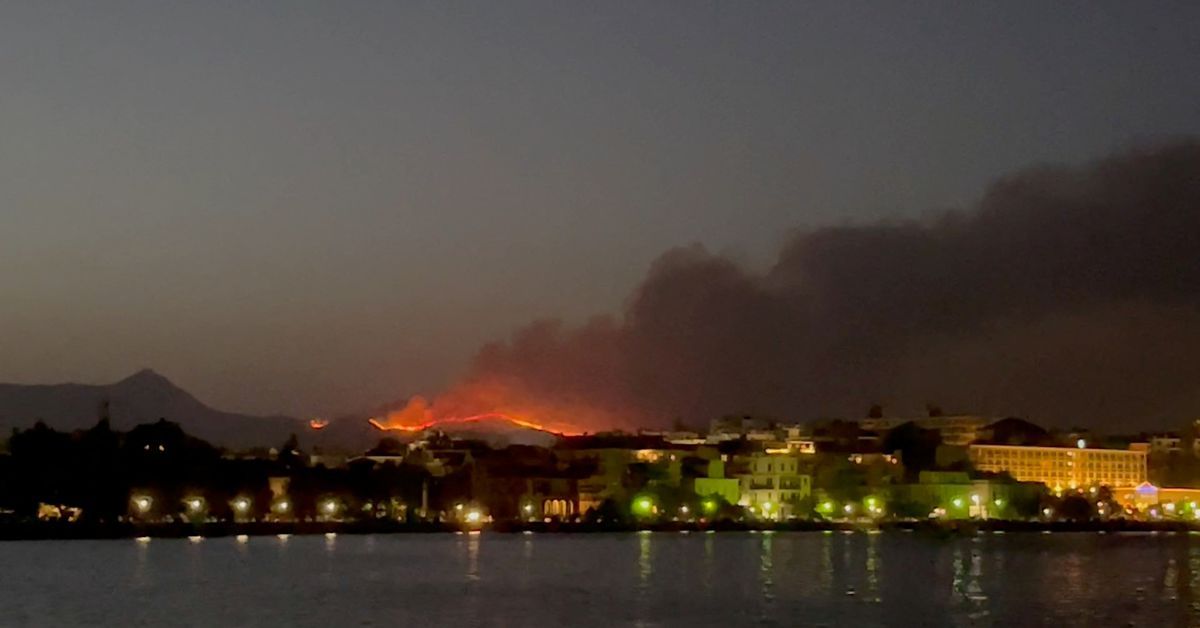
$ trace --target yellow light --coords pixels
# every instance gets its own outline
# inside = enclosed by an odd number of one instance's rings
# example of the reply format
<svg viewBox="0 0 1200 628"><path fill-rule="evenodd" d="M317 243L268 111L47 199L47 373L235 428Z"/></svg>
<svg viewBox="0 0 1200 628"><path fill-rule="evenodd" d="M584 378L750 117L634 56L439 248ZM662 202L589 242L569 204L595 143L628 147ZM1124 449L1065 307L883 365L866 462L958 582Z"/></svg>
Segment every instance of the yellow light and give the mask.
<svg viewBox="0 0 1200 628"><path fill-rule="evenodd" d="M235 540L239 543L247 543L249 539L248 535L244 534L240 534L235 537Z"/></svg>
<svg viewBox="0 0 1200 628"><path fill-rule="evenodd" d="M466 520L471 523L478 523L481 519L481 513L477 510L470 510L466 515Z"/></svg>
<svg viewBox="0 0 1200 628"><path fill-rule="evenodd" d="M239 513L245 513L248 509L250 504L248 499L244 497L239 497L234 500L232 504L235 510Z"/></svg>
<svg viewBox="0 0 1200 628"><path fill-rule="evenodd" d="M764 502L762 505L762 510L765 512L769 512L772 508L772 504L769 502Z"/></svg>
<svg viewBox="0 0 1200 628"><path fill-rule="evenodd" d="M201 510L203 503L201 499L197 498L190 498L187 502L188 509L193 512Z"/></svg>
<svg viewBox="0 0 1200 628"><path fill-rule="evenodd" d="M685 515L688 514L689 510L687 506L685 505L684 505L680 507L680 512Z"/></svg>
<svg viewBox="0 0 1200 628"><path fill-rule="evenodd" d="M334 532L328 532L324 535L327 540L332 540L336 538L337 534Z"/></svg>
<svg viewBox="0 0 1200 628"><path fill-rule="evenodd" d="M330 515L334 514L338 508L338 503L334 500L330 499L325 501L322 506L323 510Z"/></svg>
<svg viewBox="0 0 1200 628"><path fill-rule="evenodd" d="M151 537L147 536L142 536L135 539L138 543L145 544L149 543L151 539Z"/></svg>
<svg viewBox="0 0 1200 628"><path fill-rule="evenodd" d="M148 511L152 504L152 499L147 496L138 496L133 499L134 507L140 512L144 513Z"/></svg>
<svg viewBox="0 0 1200 628"><path fill-rule="evenodd" d="M524 506L524 510L527 514L528 513L532 512L533 508L532 504L527 504Z"/></svg>
<svg viewBox="0 0 1200 628"><path fill-rule="evenodd" d="M202 541L203 537L198 535L188 536L188 540L193 543L198 543Z"/></svg>

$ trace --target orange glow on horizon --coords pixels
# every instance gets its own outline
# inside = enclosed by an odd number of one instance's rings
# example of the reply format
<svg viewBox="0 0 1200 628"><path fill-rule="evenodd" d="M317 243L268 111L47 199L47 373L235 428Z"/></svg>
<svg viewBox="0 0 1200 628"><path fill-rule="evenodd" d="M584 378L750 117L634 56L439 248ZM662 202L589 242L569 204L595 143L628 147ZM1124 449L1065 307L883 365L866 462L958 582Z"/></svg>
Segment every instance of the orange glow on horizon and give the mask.
<svg viewBox="0 0 1200 628"><path fill-rule="evenodd" d="M311 419L308 423L310 428L314 430L319 430L323 429L329 425L329 421L324 419L318 419L314 418L316 419Z"/></svg>
<svg viewBox="0 0 1200 628"><path fill-rule="evenodd" d="M510 416L501 413L494 412L462 417L450 417L439 419L431 419L415 424L398 424L390 422L385 423L376 418L371 418L367 421L374 427L383 431L419 432L447 424L462 424L475 423L487 420L500 420L516 426L560 436L577 436L585 433L568 426L558 425L551 426Z"/></svg>

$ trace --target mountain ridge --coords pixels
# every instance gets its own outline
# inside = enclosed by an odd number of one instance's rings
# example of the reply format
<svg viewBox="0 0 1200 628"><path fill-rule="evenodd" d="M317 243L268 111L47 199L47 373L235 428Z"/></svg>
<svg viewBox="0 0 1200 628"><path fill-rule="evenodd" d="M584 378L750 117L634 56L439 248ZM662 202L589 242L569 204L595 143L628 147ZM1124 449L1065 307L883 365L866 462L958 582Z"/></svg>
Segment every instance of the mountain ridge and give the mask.
<svg viewBox="0 0 1200 628"><path fill-rule="evenodd" d="M127 430L138 424L150 422L163 418L180 424L188 433L218 445L228 447L272 446L282 442L290 433L302 433L307 427L303 420L284 416L260 416L223 411L207 405L160 373L150 368L145 368L111 384L84 384L71 382L50 384L22 384L0 383L0 427L5 433L15 428L28 428L39 420L56 429L69 431L91 427L104 415L109 418L114 429Z"/></svg>

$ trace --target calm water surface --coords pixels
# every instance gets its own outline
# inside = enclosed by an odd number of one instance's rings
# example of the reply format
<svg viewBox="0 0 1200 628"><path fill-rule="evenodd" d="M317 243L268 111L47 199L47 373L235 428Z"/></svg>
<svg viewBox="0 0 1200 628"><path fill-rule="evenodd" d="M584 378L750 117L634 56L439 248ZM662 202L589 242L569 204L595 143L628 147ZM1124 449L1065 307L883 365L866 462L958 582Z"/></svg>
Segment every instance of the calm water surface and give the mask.
<svg viewBox="0 0 1200 628"><path fill-rule="evenodd" d="M421 535L255 538L243 545L230 538L188 540L21 542L0 543L0 625L213 626L925 626L1200 626L1200 535L1007 534L941 540L896 532L883 534L858 533L531 535Z"/></svg>

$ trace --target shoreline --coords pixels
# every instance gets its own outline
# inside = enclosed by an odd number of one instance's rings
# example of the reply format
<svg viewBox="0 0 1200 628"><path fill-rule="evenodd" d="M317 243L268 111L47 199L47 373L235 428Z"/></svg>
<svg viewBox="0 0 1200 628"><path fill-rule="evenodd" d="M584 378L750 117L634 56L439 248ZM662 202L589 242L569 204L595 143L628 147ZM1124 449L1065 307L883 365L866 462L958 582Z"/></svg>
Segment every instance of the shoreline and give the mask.
<svg viewBox="0 0 1200 628"><path fill-rule="evenodd" d="M515 534L530 533L567 535L578 534L660 532L691 533L831 532L854 533L915 533L932 538L951 538L986 533L1179 533L1200 532L1200 526L1181 521L1159 521L1155 522L1120 520L1112 521L1053 522L998 520L941 522L915 521L866 522L798 521L769 524L729 522L706 524L675 522L639 525L615 525L580 523L504 522L478 526L469 526L455 523L337 522L272 522L191 524L185 523L140 524L124 523L101 524L28 522L0 524L0 541L49 540L112 540L144 537L169 539L234 537L242 535L250 537L286 536L409 534L448 534L485 531L494 534Z"/></svg>

